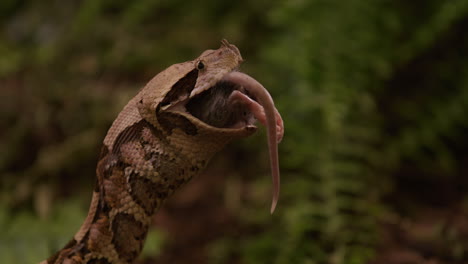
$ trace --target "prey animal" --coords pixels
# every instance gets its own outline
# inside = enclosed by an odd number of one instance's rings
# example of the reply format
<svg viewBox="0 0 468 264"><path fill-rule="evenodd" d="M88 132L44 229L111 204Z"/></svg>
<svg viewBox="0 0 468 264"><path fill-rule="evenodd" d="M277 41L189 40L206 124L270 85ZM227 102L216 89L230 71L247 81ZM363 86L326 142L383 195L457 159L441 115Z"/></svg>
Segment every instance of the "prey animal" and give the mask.
<svg viewBox="0 0 468 264"><path fill-rule="evenodd" d="M225 146L230 140L249 136L256 131L256 120L266 126L273 182L273 198L271 212L273 213L279 197L279 170L277 144L283 138L284 128L282 118L276 109L269 93L261 84L251 77L237 70L243 60L237 47L223 40L220 48L216 50L207 50L194 60L173 65L158 74L124 107L111 126L104 140L96 171L97 180L88 214L82 226L66 246L41 264L125 264L132 263L141 251L152 217L160 207L166 198L204 169L211 157Z"/></svg>

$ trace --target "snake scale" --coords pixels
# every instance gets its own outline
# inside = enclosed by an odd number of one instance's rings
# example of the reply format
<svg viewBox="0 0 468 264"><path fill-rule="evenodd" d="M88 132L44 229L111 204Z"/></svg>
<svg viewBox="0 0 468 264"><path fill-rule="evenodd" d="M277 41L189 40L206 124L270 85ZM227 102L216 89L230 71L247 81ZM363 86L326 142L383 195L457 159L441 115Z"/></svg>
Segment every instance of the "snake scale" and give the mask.
<svg viewBox="0 0 468 264"><path fill-rule="evenodd" d="M277 144L283 136L283 122L267 90L259 83L249 76L237 70L243 60L237 47L223 40L219 49L205 51L195 60L173 65L156 75L123 109L113 123L105 137L96 170L97 180L88 214L80 229L65 247L39 264L117 264L132 263L141 251L152 217L167 197L201 171L207 164L211 157L233 139L247 137L256 131L255 120L263 123L267 127L268 142L273 181L273 198L271 213L275 208L279 193L279 176Z"/></svg>

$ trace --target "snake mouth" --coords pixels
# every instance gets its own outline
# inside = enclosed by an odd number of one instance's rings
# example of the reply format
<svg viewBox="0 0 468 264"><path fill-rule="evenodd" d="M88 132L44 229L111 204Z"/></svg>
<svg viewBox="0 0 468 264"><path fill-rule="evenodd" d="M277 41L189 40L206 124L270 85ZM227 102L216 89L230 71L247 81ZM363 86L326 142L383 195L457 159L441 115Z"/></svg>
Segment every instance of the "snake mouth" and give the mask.
<svg viewBox="0 0 468 264"><path fill-rule="evenodd" d="M258 111L254 111L259 107L261 107L254 96L250 94L244 87L231 81L221 80L208 89L190 98L185 105L185 109L189 114L210 126L218 128L224 128L239 129L247 127L255 127ZM252 107L256 103L258 107Z"/></svg>
<svg viewBox="0 0 468 264"><path fill-rule="evenodd" d="M268 147L270 156L270 161L273 183L273 196L271 210L271 214L275 209L279 195L280 178L277 146L284 134L284 128L282 118L277 110L271 97L267 90L257 81L251 77L240 72L233 71L225 75L222 79L206 90L190 96L183 100L169 106L167 110L184 115L199 127L209 127L211 132L214 130L219 131L226 132L231 135L246 136L257 130L253 123L257 120L261 122L266 127Z"/></svg>
<svg viewBox="0 0 468 264"><path fill-rule="evenodd" d="M273 196L271 210L271 214L275 209L279 195L280 178L277 146L284 134L284 128L282 118L277 110L271 97L267 90L257 81L248 75L235 71L227 74L213 86L206 90L190 98L185 107L189 114L208 125L222 129L243 129L256 128L253 124L257 119L266 127L273 184Z"/></svg>
<svg viewBox="0 0 468 264"><path fill-rule="evenodd" d="M197 126L207 128L213 131L219 131L223 133L231 133L235 135L249 135L257 129L255 123L258 120L265 125L265 114L263 110L263 106L259 103L257 97L242 85L234 80L230 80L226 77L234 73L242 73L233 71L226 74L219 80L212 85L202 89L185 89L189 93L184 93L184 89L179 89L180 92L175 91L163 100L168 102L162 106L159 110L172 112L184 116ZM251 131L246 134L245 131Z"/></svg>

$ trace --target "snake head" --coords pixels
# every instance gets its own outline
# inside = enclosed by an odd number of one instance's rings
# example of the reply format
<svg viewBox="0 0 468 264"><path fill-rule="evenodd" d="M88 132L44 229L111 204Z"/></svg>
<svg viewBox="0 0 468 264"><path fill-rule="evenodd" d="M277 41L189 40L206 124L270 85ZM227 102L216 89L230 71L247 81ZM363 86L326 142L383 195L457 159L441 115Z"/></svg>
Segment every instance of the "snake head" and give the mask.
<svg viewBox="0 0 468 264"><path fill-rule="evenodd" d="M220 48L216 50L206 50L195 60L174 65L164 71L167 72L175 72L174 75L180 75L180 78L175 80L170 89L165 88L162 92L166 92L163 98L159 98L161 110L172 109L177 108L178 104L184 104L187 99L192 98L201 93L208 90L221 80L227 73L231 72L239 67L243 60L239 50L235 45L231 44L226 40L223 40Z"/></svg>
<svg viewBox="0 0 468 264"><path fill-rule="evenodd" d="M230 96L235 91L242 91L242 94L247 93L246 89L234 82L225 80L226 75L237 71L243 60L237 47L226 40L223 40L219 49L205 51L197 58L191 61L171 66L162 73L176 71L183 73L180 78L175 81L163 96L157 100L157 105L153 105L157 120L159 124L166 122L166 116L171 114L173 121L175 115L185 118L199 130L210 131L214 133L220 133L228 139L249 136L256 130L254 114L237 98ZM149 95L142 98L149 99Z"/></svg>
<svg viewBox="0 0 468 264"><path fill-rule="evenodd" d="M226 143L235 138L250 136L257 128L255 124L257 120L267 127L268 142L273 180L273 200L271 212L273 212L279 196L279 169L277 145L283 136L284 130L283 122L279 113L276 109L269 93L260 83L251 77L238 71L239 66L243 60L237 47L223 40L220 48L216 50L208 50L192 61L174 65L157 75L142 92L139 109L141 115L156 126L163 128L166 134L176 135L174 142L178 142L184 153L192 154L196 157L213 154L221 149Z"/></svg>
<svg viewBox="0 0 468 264"><path fill-rule="evenodd" d="M193 97L198 94L211 88L217 83L228 73L239 67L243 60L239 50L235 45L231 44L226 40L223 40L220 48L216 50L206 50L194 61L194 65L199 71L197 81L194 88L190 93L190 97Z"/></svg>

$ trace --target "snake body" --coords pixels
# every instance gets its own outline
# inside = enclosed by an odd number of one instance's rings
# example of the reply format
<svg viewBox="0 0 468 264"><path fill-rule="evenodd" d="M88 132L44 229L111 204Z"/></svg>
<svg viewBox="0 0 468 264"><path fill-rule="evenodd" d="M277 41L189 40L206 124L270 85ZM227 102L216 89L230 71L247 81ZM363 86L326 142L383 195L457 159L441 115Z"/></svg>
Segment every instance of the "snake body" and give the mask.
<svg viewBox="0 0 468 264"><path fill-rule="evenodd" d="M80 229L66 246L41 264L80 264L84 263L105 264L109 263L118 264L132 263L141 251L152 217L160 207L166 198L204 169L211 157L233 139L249 136L256 131L255 120L257 119L268 127L269 144L274 181L273 210L278 198L279 186L279 174L276 144L283 134L283 124L281 118L265 88L249 76L236 71L242 60L239 50L233 45L224 40L218 50L207 50L194 60L173 65L155 76L123 109L113 123L104 140L96 170L97 180L88 214Z"/></svg>

